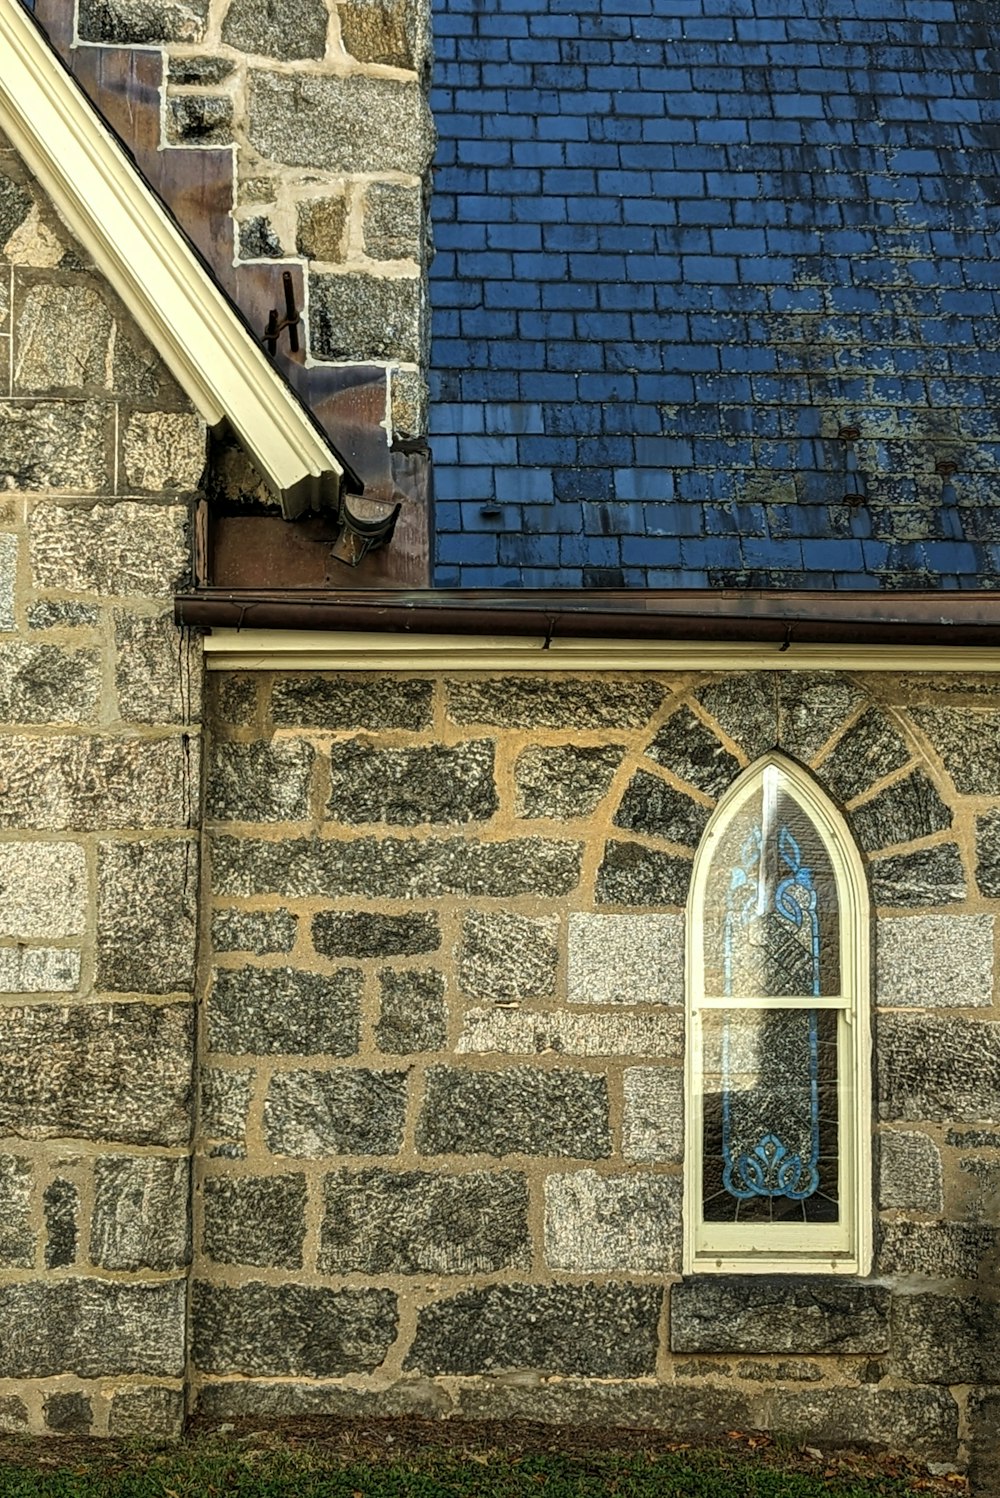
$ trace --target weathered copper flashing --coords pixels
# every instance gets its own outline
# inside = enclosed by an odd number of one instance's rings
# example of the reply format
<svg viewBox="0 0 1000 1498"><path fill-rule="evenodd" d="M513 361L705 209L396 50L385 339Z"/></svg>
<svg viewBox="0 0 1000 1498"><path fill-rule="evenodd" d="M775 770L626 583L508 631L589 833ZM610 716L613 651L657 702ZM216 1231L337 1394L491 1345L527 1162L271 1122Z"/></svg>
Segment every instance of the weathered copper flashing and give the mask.
<svg viewBox="0 0 1000 1498"><path fill-rule="evenodd" d="M809 644L955 645L993 647L1000 645L1000 594L752 591L548 591L454 590L297 592L256 590L203 589L177 595L174 616L179 624L196 627L510 635L536 635L548 640L559 638L662 640L679 639Z"/></svg>

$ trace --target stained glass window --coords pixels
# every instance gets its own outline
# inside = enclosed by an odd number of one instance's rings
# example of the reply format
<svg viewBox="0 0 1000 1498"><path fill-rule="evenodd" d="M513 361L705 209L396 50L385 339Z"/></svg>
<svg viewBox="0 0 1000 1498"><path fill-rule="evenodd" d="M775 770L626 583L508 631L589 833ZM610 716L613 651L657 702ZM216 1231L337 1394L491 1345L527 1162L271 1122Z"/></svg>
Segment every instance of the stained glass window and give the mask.
<svg viewBox="0 0 1000 1498"><path fill-rule="evenodd" d="M858 1256L852 1173L857 1162L857 958L862 942L863 887L853 846L836 812L802 773L776 759L746 774L718 809L704 837L692 890L691 1041L695 1111L691 1140L696 1187L689 1182L688 1209L697 1218L689 1258L715 1255L715 1267L727 1267L727 1257L830 1255L832 1262Z"/></svg>

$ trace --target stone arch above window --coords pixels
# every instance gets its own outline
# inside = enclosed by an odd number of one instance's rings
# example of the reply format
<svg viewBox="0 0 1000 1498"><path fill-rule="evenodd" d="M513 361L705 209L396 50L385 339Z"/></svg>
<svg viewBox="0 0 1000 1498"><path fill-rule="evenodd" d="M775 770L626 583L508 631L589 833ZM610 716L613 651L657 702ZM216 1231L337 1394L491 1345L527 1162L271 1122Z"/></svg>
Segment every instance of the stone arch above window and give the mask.
<svg viewBox="0 0 1000 1498"><path fill-rule="evenodd" d="M844 820L810 775L783 755L769 754L739 776L710 818L696 855L687 914L687 1058L686 1267L692 1271L824 1270L836 1273L866 1273L870 1252L870 1060L868 970L868 897L861 857Z"/></svg>

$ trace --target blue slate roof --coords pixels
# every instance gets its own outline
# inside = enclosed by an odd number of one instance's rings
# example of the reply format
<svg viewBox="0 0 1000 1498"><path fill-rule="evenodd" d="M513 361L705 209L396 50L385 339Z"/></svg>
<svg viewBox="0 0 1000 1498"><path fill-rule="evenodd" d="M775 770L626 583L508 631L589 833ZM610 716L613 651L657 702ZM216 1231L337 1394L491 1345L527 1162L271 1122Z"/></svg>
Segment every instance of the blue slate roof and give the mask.
<svg viewBox="0 0 1000 1498"><path fill-rule="evenodd" d="M1000 322L1000 46L993 0L601 0L436 0L434 109L440 137L434 201L432 445L435 459L437 586L504 587L995 588L1000 585Z"/></svg>

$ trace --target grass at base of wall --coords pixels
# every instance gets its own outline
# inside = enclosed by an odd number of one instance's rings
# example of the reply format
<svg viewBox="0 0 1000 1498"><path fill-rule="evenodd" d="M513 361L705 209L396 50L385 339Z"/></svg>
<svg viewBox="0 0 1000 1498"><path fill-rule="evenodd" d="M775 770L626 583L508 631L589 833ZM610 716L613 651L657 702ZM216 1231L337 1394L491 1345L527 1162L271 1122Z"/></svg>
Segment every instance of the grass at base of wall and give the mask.
<svg viewBox="0 0 1000 1498"><path fill-rule="evenodd" d="M479 1428L464 1442L459 1427L407 1420L352 1422L320 1423L285 1422L265 1432L197 1435L173 1446L154 1448L93 1441L4 1439L0 1447L0 1498L468 1498L761 1498L912 1498L916 1495L967 1495L968 1487L958 1475L935 1477L901 1458L859 1453L822 1455L812 1449L734 1432L723 1445L692 1447L649 1432L558 1431L541 1427L493 1428L493 1441L485 1441Z"/></svg>

